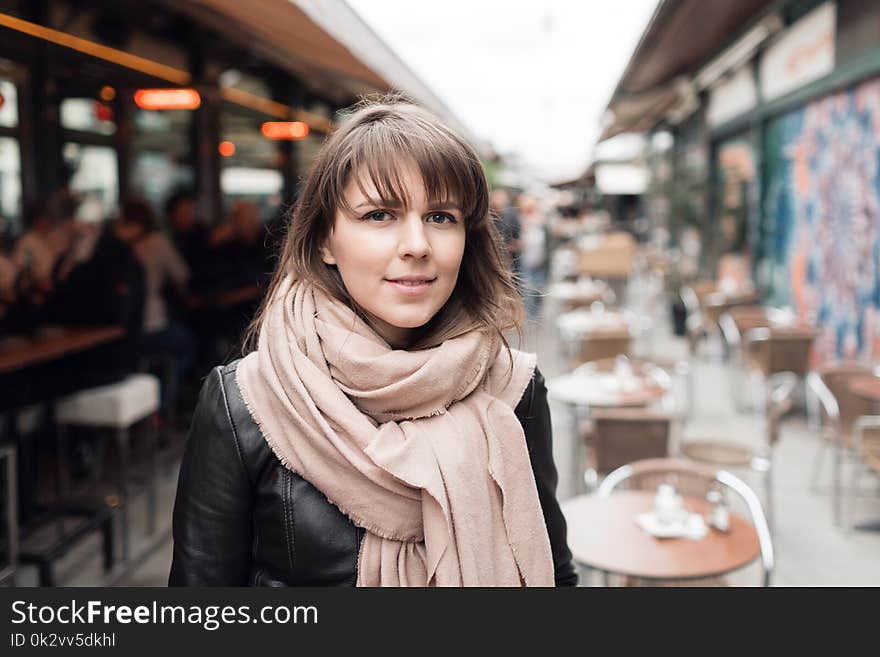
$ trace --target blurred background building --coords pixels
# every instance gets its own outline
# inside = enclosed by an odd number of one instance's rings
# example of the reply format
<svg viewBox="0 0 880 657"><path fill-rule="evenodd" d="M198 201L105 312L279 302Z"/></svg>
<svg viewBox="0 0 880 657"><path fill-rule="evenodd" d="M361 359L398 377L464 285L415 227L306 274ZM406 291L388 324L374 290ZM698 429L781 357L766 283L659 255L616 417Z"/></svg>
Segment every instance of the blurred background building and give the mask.
<svg viewBox="0 0 880 657"><path fill-rule="evenodd" d="M675 245L686 228L696 229L701 239L700 272L711 277L724 253L746 255L756 284L770 303L793 306L801 317L819 323L816 358L869 356L880 351L880 186L877 167L880 126L880 4L867 0L746 0L728 2L661 1L615 89L603 118L602 142L628 132L646 136L642 158L650 166L651 182L645 187L644 210L652 225L667 231ZM594 166L598 174L604 164L598 159ZM596 189L601 192L601 178L596 176ZM626 215L626 206L615 211Z"/></svg>

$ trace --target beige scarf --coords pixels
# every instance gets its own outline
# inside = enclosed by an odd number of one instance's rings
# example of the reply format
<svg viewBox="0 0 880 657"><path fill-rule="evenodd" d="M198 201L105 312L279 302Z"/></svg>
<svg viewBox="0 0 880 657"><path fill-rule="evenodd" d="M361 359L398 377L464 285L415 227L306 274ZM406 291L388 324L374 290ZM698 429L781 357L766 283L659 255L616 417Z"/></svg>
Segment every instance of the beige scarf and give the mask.
<svg viewBox="0 0 880 657"><path fill-rule="evenodd" d="M358 586L554 586L551 550L522 428L513 411L531 379L535 356L513 351L513 362L497 341L475 331L422 351L394 350L348 307L311 286L287 279L280 287L261 329L257 350L241 360L236 377L247 407L280 462L324 493L330 501L366 532L358 559Z"/></svg>

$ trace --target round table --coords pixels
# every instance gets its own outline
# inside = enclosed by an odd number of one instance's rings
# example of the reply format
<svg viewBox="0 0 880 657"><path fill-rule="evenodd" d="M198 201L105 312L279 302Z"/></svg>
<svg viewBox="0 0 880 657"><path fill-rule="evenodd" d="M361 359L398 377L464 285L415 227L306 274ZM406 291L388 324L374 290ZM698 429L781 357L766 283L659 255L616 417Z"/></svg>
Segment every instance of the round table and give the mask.
<svg viewBox="0 0 880 657"><path fill-rule="evenodd" d="M608 385L618 380L614 372L576 371L569 374L555 377L547 381L548 396L552 399L574 407L619 407L646 406L658 401L669 392L669 388L645 374L633 374L636 385L631 388L623 385Z"/></svg>
<svg viewBox="0 0 880 657"><path fill-rule="evenodd" d="M638 514L653 509L655 491L618 491L605 498L595 494L578 496L561 503L568 527L568 543L574 558L579 563L604 572L647 579L698 579L723 575L746 566L760 555L760 546L757 532L751 523L734 513L730 513L730 532L725 534L710 527L705 537L699 540L680 538L656 538L639 527L634 519ZM683 496L684 505L689 511L705 515L711 507L707 501L692 497Z"/></svg>

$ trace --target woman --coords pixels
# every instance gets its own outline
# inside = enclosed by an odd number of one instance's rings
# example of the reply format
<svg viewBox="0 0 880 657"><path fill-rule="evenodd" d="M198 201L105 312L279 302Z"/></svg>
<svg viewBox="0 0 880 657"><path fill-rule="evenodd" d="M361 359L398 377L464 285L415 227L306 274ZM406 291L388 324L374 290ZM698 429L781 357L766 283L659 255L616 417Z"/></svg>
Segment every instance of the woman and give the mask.
<svg viewBox="0 0 880 657"><path fill-rule="evenodd" d="M500 241L489 214L487 184L477 156L470 147L425 111L403 102L365 104L346 119L322 147L294 211L283 251L266 300L253 325L258 334L256 349L239 361L213 371L203 387L181 468L174 514L174 554L170 577L171 585L355 585L363 586L574 585L577 579L566 544L565 524L554 495L556 480L545 385L531 355L509 350L501 333L522 321L522 305L503 260Z"/></svg>

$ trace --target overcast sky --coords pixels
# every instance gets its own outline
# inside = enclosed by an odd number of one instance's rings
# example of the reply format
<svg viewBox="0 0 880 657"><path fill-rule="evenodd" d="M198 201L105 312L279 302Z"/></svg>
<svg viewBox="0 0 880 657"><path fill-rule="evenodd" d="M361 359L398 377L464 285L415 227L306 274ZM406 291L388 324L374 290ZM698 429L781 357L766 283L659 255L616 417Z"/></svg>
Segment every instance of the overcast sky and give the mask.
<svg viewBox="0 0 880 657"><path fill-rule="evenodd" d="M349 4L478 137L489 140L500 153L517 152L534 167L536 173L551 181L574 177L584 170L598 134L601 114L658 0L446 0L425 3L408 0L348 0Z"/></svg>

